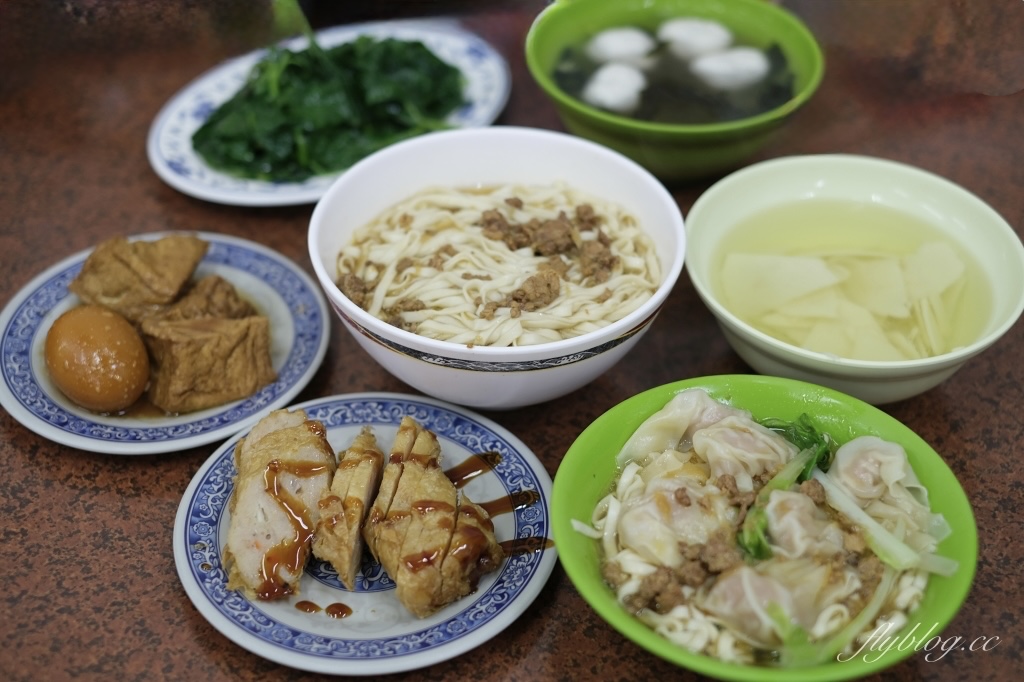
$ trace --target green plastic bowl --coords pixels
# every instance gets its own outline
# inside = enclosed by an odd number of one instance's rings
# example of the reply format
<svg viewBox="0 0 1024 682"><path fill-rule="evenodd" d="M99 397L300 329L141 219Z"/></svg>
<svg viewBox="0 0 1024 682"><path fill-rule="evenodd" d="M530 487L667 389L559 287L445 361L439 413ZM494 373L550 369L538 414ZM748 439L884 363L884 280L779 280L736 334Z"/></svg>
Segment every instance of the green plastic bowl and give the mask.
<svg viewBox="0 0 1024 682"><path fill-rule="evenodd" d="M766 0L557 0L538 14L527 35L525 47L526 61L532 77L552 100L568 132L595 141L633 158L664 182L681 182L716 175L739 166L761 148L781 124L810 98L823 78L824 57L814 36L795 15ZM749 118L723 123L700 125L680 125L645 122L602 111L568 95L555 84L551 73L565 48L578 45L599 31L613 26L631 25L652 30L665 19L684 16L714 19L731 28L738 42L764 48L778 43L794 74L795 97L776 109Z"/></svg>
<svg viewBox="0 0 1024 682"><path fill-rule="evenodd" d="M718 679L751 682L822 682L857 679L893 665L915 653L912 646L825 664L802 668L779 668L729 663L673 645L638 620L617 602L615 595L601 578L598 542L572 529L572 518L589 524L595 504L610 491L617 476L615 457L635 428L682 390L697 387L705 389L712 397L750 411L756 419L770 416L792 420L807 411L841 443L860 435L873 435L902 444L919 479L928 490L932 509L945 515L953 533L940 544L937 553L959 561L959 570L950 578L931 576L923 599L902 631L893 635L898 640L912 632L918 639L933 638L951 621L968 595L976 568L978 547L976 526L969 501L951 470L930 446L906 426L870 404L828 388L789 379L751 375L725 375L684 380L644 391L612 408L587 427L569 449L559 467L553 483L552 503L553 535L563 567L579 593L602 618L623 635L650 652L684 668Z"/></svg>

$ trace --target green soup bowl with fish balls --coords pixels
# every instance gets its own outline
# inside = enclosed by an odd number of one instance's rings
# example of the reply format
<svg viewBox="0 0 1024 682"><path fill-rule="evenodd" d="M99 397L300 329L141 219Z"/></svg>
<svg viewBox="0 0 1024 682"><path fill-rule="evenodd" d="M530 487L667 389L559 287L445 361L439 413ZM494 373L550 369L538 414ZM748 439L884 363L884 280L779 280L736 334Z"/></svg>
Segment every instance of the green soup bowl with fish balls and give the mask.
<svg viewBox="0 0 1024 682"><path fill-rule="evenodd" d="M582 432L563 457L554 479L552 501L552 531L564 571L583 599L615 630L651 654L710 678L748 682L821 682L858 679L893 666L910 657L927 655L923 649L951 622L968 595L976 569L978 549L977 525L967 496L943 458L911 429L872 405L829 388L790 379L752 375L725 375L694 378L659 386L629 398L600 416ZM805 412L840 444L862 435L871 435L901 445L922 486L927 490L931 511L944 515L951 532L938 545L934 552L958 563L950 576L930 575L918 606L907 615L907 623L884 634L905 646L851 648L832 660L799 667L730 662L688 649L658 634L618 601L615 593L603 579L601 541L579 531L578 524L590 524L597 504L614 489L621 470L615 458L636 429L683 390L701 388L713 399L749 412L754 419L774 418L793 421Z"/></svg>
<svg viewBox="0 0 1024 682"><path fill-rule="evenodd" d="M937 388L972 359L998 342L1024 313L1024 246L1012 227L994 209L969 190L924 169L886 159L848 154L820 154L784 157L756 163L718 180L697 199L686 217L688 251L686 269L695 290L716 319L729 344L744 361L760 374L788 377L828 386L876 405L894 403ZM775 285L799 285L801 291Z"/></svg>
<svg viewBox="0 0 1024 682"><path fill-rule="evenodd" d="M527 35L525 46L526 62L533 78L554 105L568 132L601 143L634 159L664 182L681 183L717 175L742 165L768 143L779 127L812 98L824 75L824 57L818 42L803 22L792 13L766 0L569 0L555 0L536 17ZM679 18L693 18L723 25L732 36L732 44L766 51L776 47L785 69L778 78L786 80L788 93L747 114L742 106L739 110L718 106L698 117L676 115L669 104L667 114L650 115L632 111L610 110L589 103L555 74L569 51L579 51L597 34L609 28L635 27L654 36L664 21ZM668 92L668 97L691 103L706 96L702 89L691 96L684 88L647 87L648 92ZM658 42L653 53L664 52L664 41ZM672 65L673 72L681 73L689 67ZM655 80L648 74L647 84Z"/></svg>

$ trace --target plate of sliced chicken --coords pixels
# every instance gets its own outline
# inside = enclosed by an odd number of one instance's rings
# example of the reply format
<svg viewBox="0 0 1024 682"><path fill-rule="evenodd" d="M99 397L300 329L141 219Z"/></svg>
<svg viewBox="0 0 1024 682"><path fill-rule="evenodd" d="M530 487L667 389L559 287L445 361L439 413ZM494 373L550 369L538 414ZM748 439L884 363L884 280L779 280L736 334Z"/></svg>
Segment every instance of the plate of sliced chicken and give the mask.
<svg viewBox="0 0 1024 682"><path fill-rule="evenodd" d="M549 517L551 478L523 441L489 419L456 406L424 397L387 393L359 393L322 398L272 412L221 446L197 472L181 500L175 522L173 544L178 576L195 607L225 637L259 656L298 669L335 675L373 675L407 671L451 659L489 640L517 619L540 593L556 562Z"/></svg>

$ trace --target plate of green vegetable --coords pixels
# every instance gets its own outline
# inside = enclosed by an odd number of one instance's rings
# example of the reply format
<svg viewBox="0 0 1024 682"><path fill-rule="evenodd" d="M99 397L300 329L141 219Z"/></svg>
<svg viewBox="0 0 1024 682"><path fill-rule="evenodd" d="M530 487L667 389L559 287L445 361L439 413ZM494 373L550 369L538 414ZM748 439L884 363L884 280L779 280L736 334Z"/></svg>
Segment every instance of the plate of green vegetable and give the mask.
<svg viewBox="0 0 1024 682"><path fill-rule="evenodd" d="M485 126L492 123L504 108L511 88L507 62L490 44L452 20L424 19L335 26L226 61L195 79L168 101L151 125L147 146L149 161L159 177L179 191L210 202L246 206L279 206L315 203L338 175L361 158L402 139L444 128Z"/></svg>

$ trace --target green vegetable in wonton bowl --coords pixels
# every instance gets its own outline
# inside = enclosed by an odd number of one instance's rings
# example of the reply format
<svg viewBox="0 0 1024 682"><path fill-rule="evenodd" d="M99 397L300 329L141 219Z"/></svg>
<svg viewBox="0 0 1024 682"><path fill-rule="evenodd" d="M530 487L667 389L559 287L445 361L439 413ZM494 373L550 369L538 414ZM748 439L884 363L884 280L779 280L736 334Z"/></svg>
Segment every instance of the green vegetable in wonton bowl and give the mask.
<svg viewBox="0 0 1024 682"><path fill-rule="evenodd" d="M690 379L650 389L612 408L588 427L568 450L555 476L552 501L553 534L564 569L584 599L617 631L654 654L702 674L725 680L842 680L859 678L895 664L916 652L912 645L886 650L882 639L935 638L952 619L968 594L977 562L977 531L966 495L940 456L906 426L865 402L821 386L776 377L737 375Z"/></svg>
<svg viewBox="0 0 1024 682"><path fill-rule="evenodd" d="M345 169L372 152L403 139L449 126L444 119L463 103L463 76L459 69L441 60L420 41L365 35L330 48L321 47L310 32L309 47L298 51L275 45L254 67L242 89L219 107L192 136L194 149L211 167L233 176L279 182L296 182Z"/></svg>

